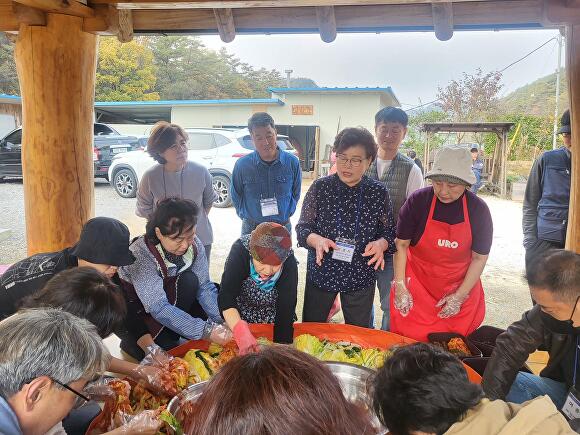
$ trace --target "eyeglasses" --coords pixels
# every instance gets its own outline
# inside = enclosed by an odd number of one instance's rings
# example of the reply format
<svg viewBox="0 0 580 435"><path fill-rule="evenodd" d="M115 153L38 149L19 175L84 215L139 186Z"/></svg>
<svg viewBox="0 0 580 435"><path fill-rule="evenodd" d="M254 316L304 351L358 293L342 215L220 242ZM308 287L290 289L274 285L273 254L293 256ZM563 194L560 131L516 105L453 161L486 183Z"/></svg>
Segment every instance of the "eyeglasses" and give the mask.
<svg viewBox="0 0 580 435"><path fill-rule="evenodd" d="M50 378L51 380L62 387L71 392L77 396L74 403L73 408L77 409L83 406L90 401L90 398L77 391L71 387L65 384L60 382L54 378Z"/></svg>
<svg viewBox="0 0 580 435"><path fill-rule="evenodd" d="M83 406L90 401L90 398L83 394L77 391L71 387L51 377L49 377L52 381L60 386L65 389L75 394L76 398L72 408L77 409ZM35 379L30 379L23 382L23 385L31 383ZM100 376L96 376L93 380L88 383L94 382L99 379Z"/></svg>
<svg viewBox="0 0 580 435"><path fill-rule="evenodd" d="M341 155L337 155L337 163L343 166L347 166L349 162L352 166L352 167L356 168L360 166L362 162L367 159L355 158L347 158Z"/></svg>
<svg viewBox="0 0 580 435"><path fill-rule="evenodd" d="M183 149L187 149L188 147L188 143L190 142L185 142L181 143L177 143L172 145L172 146L168 148L174 150Z"/></svg>

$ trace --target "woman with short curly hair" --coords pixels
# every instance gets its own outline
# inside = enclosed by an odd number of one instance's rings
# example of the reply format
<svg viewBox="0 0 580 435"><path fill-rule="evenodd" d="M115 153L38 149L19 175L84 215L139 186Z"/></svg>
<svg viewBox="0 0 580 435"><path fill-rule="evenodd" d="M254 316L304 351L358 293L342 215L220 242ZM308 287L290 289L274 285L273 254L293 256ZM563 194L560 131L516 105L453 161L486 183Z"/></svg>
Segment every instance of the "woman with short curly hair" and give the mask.
<svg viewBox="0 0 580 435"><path fill-rule="evenodd" d="M305 197L300 220L296 228L299 246L308 248L307 271L303 315L303 322L325 322L337 294L339 294L346 323L364 327L369 327L376 282L376 270L384 268L384 255L394 253L394 223L390 198L386 186L363 175L377 155L377 146L371 133L363 128L346 128L336 136L334 147L337 157L337 174L319 179L313 183Z"/></svg>

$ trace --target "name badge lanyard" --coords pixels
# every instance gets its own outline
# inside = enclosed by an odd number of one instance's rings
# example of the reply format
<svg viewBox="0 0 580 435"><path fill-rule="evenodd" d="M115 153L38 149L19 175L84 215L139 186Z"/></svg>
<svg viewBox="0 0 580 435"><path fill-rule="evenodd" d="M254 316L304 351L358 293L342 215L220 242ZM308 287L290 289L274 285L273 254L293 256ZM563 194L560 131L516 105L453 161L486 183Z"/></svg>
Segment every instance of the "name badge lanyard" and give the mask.
<svg viewBox="0 0 580 435"><path fill-rule="evenodd" d="M362 184L359 188L359 192L356 213L355 228L353 241L356 243L359 228L360 214L362 203ZM341 229L341 218L339 202L337 202L336 214L337 228L338 235L340 239Z"/></svg>
<svg viewBox="0 0 580 435"><path fill-rule="evenodd" d="M580 336L576 336L576 341L575 356L573 380L573 385L572 385L575 390L576 387L577 372L578 364L578 352L580 345Z"/></svg>
<svg viewBox="0 0 580 435"><path fill-rule="evenodd" d="M578 393L576 389L577 372L578 362L578 357L580 342L580 337L576 337L576 345L574 362L574 366L573 383L568 393L561 411L569 420L576 420L580 418L580 401L578 397Z"/></svg>

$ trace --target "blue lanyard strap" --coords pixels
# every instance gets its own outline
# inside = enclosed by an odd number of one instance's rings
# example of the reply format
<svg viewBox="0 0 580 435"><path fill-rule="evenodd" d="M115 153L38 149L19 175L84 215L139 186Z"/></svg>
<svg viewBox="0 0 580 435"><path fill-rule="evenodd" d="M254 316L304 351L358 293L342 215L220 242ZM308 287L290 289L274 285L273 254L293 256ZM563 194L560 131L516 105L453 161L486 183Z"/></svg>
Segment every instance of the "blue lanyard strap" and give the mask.
<svg viewBox="0 0 580 435"><path fill-rule="evenodd" d="M362 179L359 185L359 190L357 206L356 213L355 227L354 236L355 243L357 238L359 228L360 218L360 214L362 203ZM337 202L336 214L337 228L338 236L340 237L341 218L340 211L340 197ZM340 194L341 187L339 184L339 198Z"/></svg>
<svg viewBox="0 0 580 435"><path fill-rule="evenodd" d="M573 383L573 387L576 388L576 381L578 362L578 356L580 344L580 336L577 336L576 338L575 357L574 368Z"/></svg>

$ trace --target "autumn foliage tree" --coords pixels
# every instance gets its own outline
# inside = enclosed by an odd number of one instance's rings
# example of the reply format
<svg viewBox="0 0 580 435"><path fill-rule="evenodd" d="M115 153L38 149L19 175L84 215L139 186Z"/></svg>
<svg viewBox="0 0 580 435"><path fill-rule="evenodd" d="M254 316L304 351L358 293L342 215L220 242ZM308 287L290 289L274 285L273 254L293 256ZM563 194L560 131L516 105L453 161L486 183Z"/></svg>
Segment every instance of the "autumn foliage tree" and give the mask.
<svg viewBox="0 0 580 435"><path fill-rule="evenodd" d="M497 108L499 92L503 86L501 83L502 75L498 72L492 72L485 74L479 68L474 75L463 73L463 78L460 80L453 80L444 88L439 87L437 97L442 108L450 117L453 122L467 122L484 121L487 115L491 113Z"/></svg>
<svg viewBox="0 0 580 435"><path fill-rule="evenodd" d="M108 37L100 40L96 78L96 101L136 101L159 100L159 94L154 91L156 80L156 70L153 64L153 53L146 43L146 39L136 38L127 43L120 43L116 38Z"/></svg>

